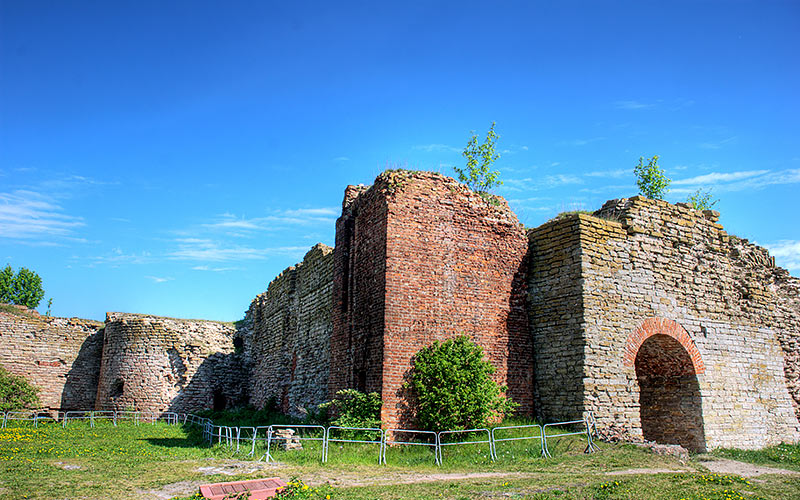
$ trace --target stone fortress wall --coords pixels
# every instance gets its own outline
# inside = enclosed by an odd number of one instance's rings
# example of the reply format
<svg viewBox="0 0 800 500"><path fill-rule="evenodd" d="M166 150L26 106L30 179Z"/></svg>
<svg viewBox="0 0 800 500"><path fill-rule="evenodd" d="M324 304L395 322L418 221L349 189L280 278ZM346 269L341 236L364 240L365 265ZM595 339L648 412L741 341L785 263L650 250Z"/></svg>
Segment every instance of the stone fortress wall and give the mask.
<svg viewBox="0 0 800 500"><path fill-rule="evenodd" d="M234 325L210 321L182 320L135 314L107 313L106 324L96 403L97 410L135 410L160 413L166 411L182 412L203 408L222 409L226 407L246 404L249 369L247 354L235 347L237 331Z"/></svg>
<svg viewBox="0 0 800 500"><path fill-rule="evenodd" d="M102 363L97 355L61 359L92 385L91 367L96 366L96 408L184 411L249 403L261 408L274 401L285 412L300 415L344 387L379 392L384 400L382 418L387 425L408 425L411 416L402 386L414 353L431 342L464 333L480 344L496 369L495 378L521 406L521 412L548 421L572 420L594 411L600 431L607 437L678 443L697 450L726 446L752 448L798 439L800 404L800 281L775 265L765 249L727 234L717 222L718 214L639 197L611 201L594 214L567 215L526 232L502 199L486 200L447 177L427 172L387 171L371 186L347 186L334 249L317 244L299 264L284 271L252 302L244 320L236 325L109 313L104 331L99 323L83 332L89 354L103 341ZM37 338L20 332L41 328L35 321L1 313L0 335L19 348L40 349ZM7 356L0 363L19 373L23 367ZM32 382L46 381L48 375L28 369ZM65 337L66 351L75 352L75 342Z"/></svg>
<svg viewBox="0 0 800 500"><path fill-rule="evenodd" d="M21 376L32 382L41 390L39 394L43 407L53 409L77 410L93 407L96 395L103 340L103 323L75 318L60 318L41 316L36 312L23 307L4 306L0 311L0 365L13 374Z"/></svg>
<svg viewBox="0 0 800 500"><path fill-rule="evenodd" d="M250 402L257 407L265 407L272 400L283 412L302 416L306 409L313 408L327 400L330 359L331 318L333 275L333 249L318 243L306 255L303 261L296 266L288 268L270 283L266 292L257 296L252 302L245 319L251 326L250 345L245 347L253 361L249 387Z"/></svg>

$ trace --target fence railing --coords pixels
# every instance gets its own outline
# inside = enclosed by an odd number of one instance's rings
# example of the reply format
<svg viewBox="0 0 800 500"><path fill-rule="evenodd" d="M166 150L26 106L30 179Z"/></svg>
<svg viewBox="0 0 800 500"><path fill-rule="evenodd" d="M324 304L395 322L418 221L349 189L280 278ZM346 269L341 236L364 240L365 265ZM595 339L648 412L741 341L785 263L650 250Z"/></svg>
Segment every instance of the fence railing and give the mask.
<svg viewBox="0 0 800 500"><path fill-rule="evenodd" d="M593 440L597 437L597 426L593 413L589 412L580 420L539 424L442 431L438 432L395 428L386 429L296 424L276 424L265 426L235 426L215 425L211 419L188 413L165 412L161 413L130 411L73 411L61 412L55 418L44 410L26 411L10 411L2 414L2 429L15 422L32 422L35 428L42 421L60 422L65 429L70 421L87 421L91 427L95 427L97 421L110 421L115 427L121 422L128 420L137 425L144 422L155 423L161 421L171 425L197 426L202 429L203 439L209 443L223 445L236 452L242 451L242 442L249 444L248 456L254 456L258 440L266 443L266 452L257 460L274 461L271 451L279 439L287 440L286 436L278 437L275 432L280 429L290 429L296 432L291 438L296 440L322 442L321 458L322 464L328 461L330 443L351 443L378 446L378 464L387 464L386 453L388 447L401 446L418 446L433 448L435 464L443 464L443 448L450 446L488 445L488 457L493 461L497 461L497 443L526 440L538 440L542 458L553 457L547 443L564 437L585 435L587 444L584 453L592 453L599 450ZM571 425L575 430L548 434L548 430ZM418 440L408 440L415 436ZM455 436L468 436L461 439Z"/></svg>

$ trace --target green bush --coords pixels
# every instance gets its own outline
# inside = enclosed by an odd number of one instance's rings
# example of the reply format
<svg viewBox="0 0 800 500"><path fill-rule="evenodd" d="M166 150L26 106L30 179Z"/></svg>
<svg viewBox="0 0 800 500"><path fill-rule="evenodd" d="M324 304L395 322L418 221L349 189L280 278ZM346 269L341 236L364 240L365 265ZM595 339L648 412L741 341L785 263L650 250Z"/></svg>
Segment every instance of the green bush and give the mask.
<svg viewBox="0 0 800 500"><path fill-rule="evenodd" d="M40 403L38 396L39 389L29 383L25 378L11 374L0 365L0 413L26 409L34 409L39 407Z"/></svg>
<svg viewBox="0 0 800 500"><path fill-rule="evenodd" d="M381 428L380 414L382 402L379 394L374 392L366 394L354 389L345 389L337 392L334 400L320 405L320 410L332 414L337 418L331 422L332 425L344 427L373 428Z"/></svg>
<svg viewBox="0 0 800 500"><path fill-rule="evenodd" d="M422 429L435 431L464 429L487 426L492 422L512 414L519 405L503 395L507 388L496 383L490 376L496 370L484 357L483 350L464 335L442 342L436 342L418 352L413 359L413 366L406 387L411 391L416 411L416 417Z"/></svg>
<svg viewBox="0 0 800 500"><path fill-rule="evenodd" d="M655 155L649 160L647 164L644 164L644 158L640 156L638 165L634 169L634 173L637 178L637 185L641 194L651 199L662 199L669 190L671 180L667 178L664 172L657 164L659 156Z"/></svg>

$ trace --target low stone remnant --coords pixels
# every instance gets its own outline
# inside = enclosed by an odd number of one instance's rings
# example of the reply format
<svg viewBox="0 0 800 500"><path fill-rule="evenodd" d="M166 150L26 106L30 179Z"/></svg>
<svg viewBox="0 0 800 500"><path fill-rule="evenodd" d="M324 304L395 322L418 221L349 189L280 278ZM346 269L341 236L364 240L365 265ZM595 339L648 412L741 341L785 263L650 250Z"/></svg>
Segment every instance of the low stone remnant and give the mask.
<svg viewBox="0 0 800 500"><path fill-rule="evenodd" d="M303 448L300 437L296 435L294 430L289 428L276 429L273 434L273 439L280 448L284 450L299 450Z"/></svg>

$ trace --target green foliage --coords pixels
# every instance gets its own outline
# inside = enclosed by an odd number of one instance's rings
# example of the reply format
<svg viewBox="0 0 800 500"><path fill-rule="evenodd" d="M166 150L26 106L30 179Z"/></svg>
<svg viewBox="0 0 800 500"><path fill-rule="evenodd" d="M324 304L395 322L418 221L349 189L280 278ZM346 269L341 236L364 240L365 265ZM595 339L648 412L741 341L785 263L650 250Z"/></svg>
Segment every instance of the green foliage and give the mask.
<svg viewBox="0 0 800 500"><path fill-rule="evenodd" d="M37 409L40 403L38 396L39 389L29 383L25 378L11 374L0 365L0 413L26 409Z"/></svg>
<svg viewBox="0 0 800 500"><path fill-rule="evenodd" d="M705 190L699 189L687 197L687 202L696 210L710 210L719 200L712 197L711 190Z"/></svg>
<svg viewBox="0 0 800 500"><path fill-rule="evenodd" d="M379 393L374 392L366 394L354 389L345 389L337 392L335 399L319 406L320 410L334 414L338 417L330 423L334 425L344 427L373 428L381 428L380 414L382 403Z"/></svg>
<svg viewBox="0 0 800 500"><path fill-rule="evenodd" d="M454 168L458 176L458 180L480 194L486 194L494 187L501 184L498 171L492 171L490 167L500 157L495 150L495 143L499 136L494 132L495 122L493 122L483 143L479 145L477 135L473 132L469 141L461 155L467 160L465 168L455 166Z"/></svg>
<svg viewBox="0 0 800 500"><path fill-rule="evenodd" d="M333 489L329 484L325 484L319 487L314 488L297 478L292 478L287 484L286 488L283 488L277 493L276 498L287 499L323 499L328 500L332 498L333 494Z"/></svg>
<svg viewBox="0 0 800 500"><path fill-rule="evenodd" d="M412 392L416 405L416 416L422 429L435 431L464 429L483 426L512 413L518 405L503 395L506 389L492 380L490 376L496 369L484 359L483 350L466 336L462 335L443 342L436 341L430 346L422 349L415 355L409 381L406 385Z"/></svg>
<svg viewBox="0 0 800 500"><path fill-rule="evenodd" d="M38 274L26 268L20 268L18 272L14 274L13 270L9 264L0 273L0 303L23 305L31 309L35 309L44 297L45 293L42 287L42 281Z"/></svg>
<svg viewBox="0 0 800 500"><path fill-rule="evenodd" d="M644 158L640 156L638 165L634 169L634 173L637 178L637 184L640 194L652 199L663 199L664 195L669 191L669 187L671 180L665 176L664 172L657 164L659 157L658 155L654 155L645 166L644 162Z"/></svg>

